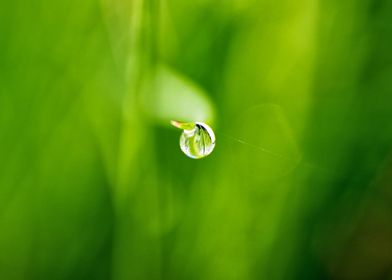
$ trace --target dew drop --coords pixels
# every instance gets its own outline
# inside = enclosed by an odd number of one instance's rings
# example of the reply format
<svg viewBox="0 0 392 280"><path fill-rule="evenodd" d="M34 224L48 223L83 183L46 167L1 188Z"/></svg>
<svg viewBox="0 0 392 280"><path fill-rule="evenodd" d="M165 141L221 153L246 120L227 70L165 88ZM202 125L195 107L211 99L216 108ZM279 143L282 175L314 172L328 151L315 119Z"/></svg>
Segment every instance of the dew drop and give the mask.
<svg viewBox="0 0 392 280"><path fill-rule="evenodd" d="M205 157L209 155L213 150L215 146L215 136L213 130L207 124L200 122L186 123L175 121L171 121L172 125L183 130L180 139L180 147L184 154L191 158L197 159Z"/></svg>

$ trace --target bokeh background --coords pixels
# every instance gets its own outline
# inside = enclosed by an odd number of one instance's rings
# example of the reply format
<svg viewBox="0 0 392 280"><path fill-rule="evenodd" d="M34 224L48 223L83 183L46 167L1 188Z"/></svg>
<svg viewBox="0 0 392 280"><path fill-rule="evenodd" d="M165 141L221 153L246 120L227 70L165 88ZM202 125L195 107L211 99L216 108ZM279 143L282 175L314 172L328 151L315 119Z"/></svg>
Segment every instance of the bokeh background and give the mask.
<svg viewBox="0 0 392 280"><path fill-rule="evenodd" d="M111 279L116 280L195 279L263 279L267 280L292 279L392 279L392 0L280 0L86 0L82 1L14 0L0 2L0 279ZM185 121L205 121L213 127L217 138L216 150L206 159L192 160L181 153L178 142L181 131L169 126L170 119Z"/></svg>

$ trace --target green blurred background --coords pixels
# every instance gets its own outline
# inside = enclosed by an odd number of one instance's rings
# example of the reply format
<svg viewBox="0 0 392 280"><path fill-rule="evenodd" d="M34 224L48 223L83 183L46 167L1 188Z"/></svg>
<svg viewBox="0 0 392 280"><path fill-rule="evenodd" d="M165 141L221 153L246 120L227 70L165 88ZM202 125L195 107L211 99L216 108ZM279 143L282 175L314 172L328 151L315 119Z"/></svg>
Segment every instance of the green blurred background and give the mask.
<svg viewBox="0 0 392 280"><path fill-rule="evenodd" d="M137 280L178 279L228 280L233 279L392 279L392 0L280 0L86 0L82 1L14 0L0 2L0 279L133 279ZM215 151L206 159L192 160L181 153L178 142L181 131L169 126L170 119L185 121L205 121L215 129L217 140Z"/></svg>

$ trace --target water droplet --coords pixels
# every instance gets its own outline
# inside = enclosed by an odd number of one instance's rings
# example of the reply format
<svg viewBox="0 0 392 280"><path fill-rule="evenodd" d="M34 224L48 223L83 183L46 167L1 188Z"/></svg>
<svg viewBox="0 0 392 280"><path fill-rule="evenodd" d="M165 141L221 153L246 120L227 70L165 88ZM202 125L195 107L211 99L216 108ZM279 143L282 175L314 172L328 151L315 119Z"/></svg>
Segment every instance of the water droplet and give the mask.
<svg viewBox="0 0 392 280"><path fill-rule="evenodd" d="M200 122L196 122L186 123L175 121L171 121L172 125L178 128L183 129L180 139L180 148L188 157L196 159L202 158L208 156L213 150L215 146L215 136L213 130L207 124Z"/></svg>

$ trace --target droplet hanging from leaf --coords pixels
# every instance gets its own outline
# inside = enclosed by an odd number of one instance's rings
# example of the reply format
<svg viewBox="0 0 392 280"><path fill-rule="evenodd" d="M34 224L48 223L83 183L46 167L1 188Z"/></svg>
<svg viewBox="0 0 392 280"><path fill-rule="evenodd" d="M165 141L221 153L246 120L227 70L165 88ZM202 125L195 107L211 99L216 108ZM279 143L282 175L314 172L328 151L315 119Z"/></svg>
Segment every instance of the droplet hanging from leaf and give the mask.
<svg viewBox="0 0 392 280"><path fill-rule="evenodd" d="M200 122L188 122L188 123L176 121L171 121L172 125L178 128L183 129L180 139L180 147L184 154L191 158L197 159L205 157L209 155L213 150L215 146L215 135L212 129L207 124Z"/></svg>

